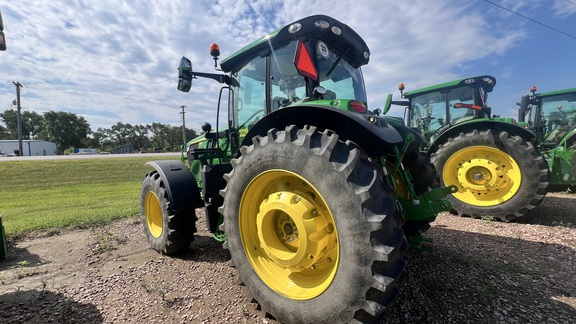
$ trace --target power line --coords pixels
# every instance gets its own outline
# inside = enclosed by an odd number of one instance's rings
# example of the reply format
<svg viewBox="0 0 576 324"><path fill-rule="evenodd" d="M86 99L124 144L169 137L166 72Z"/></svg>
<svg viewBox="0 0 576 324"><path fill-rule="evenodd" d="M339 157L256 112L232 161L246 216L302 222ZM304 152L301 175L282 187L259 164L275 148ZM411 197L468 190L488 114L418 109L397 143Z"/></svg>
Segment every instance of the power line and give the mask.
<svg viewBox="0 0 576 324"><path fill-rule="evenodd" d="M548 25L531 18L523 15L510 9L506 8L491 1L487 0L482 0L484 1L495 6L512 13L529 20L533 22L548 28L565 35L572 38L576 39L576 36L567 33ZM569 2L571 1L566 0Z"/></svg>

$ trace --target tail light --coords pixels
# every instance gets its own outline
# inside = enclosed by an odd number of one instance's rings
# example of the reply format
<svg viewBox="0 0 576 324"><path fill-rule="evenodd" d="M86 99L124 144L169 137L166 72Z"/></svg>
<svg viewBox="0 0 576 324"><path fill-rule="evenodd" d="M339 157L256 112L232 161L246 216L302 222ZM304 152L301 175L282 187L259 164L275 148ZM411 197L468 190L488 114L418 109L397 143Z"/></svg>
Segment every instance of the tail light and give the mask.
<svg viewBox="0 0 576 324"><path fill-rule="evenodd" d="M351 101L349 104L350 108L351 108L355 111L360 113L364 113L367 111L367 107L362 102L358 101Z"/></svg>

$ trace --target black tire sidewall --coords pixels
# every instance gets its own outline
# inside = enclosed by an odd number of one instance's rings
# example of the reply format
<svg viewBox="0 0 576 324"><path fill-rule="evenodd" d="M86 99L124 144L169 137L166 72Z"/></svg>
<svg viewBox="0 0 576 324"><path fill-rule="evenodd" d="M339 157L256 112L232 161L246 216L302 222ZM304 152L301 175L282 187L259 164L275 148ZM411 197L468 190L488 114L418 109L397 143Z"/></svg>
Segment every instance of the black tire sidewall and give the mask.
<svg viewBox="0 0 576 324"><path fill-rule="evenodd" d="M297 145L286 139L283 143L270 142L263 146L254 145L253 151L243 155L240 163L235 166L228 184L224 214L225 219L224 224L233 261L239 272L241 279L259 302L265 301L271 309L277 310L276 316L291 322L309 322L313 321L340 322L351 319L357 309L364 305L366 291L373 281L371 266L374 260L371 254L373 250L370 240L372 230L362 213L362 202L351 186L343 173L336 170L328 157L311 153L309 148ZM320 295L312 299L300 301L287 298L272 290L263 282L255 272L246 256L239 231L237 210L238 212L242 195L230 193L242 193L250 181L259 174L269 169L279 169L294 172L307 180L323 197L332 213L338 235L340 251L338 270L330 286ZM360 162L370 166L368 159Z"/></svg>
<svg viewBox="0 0 576 324"><path fill-rule="evenodd" d="M492 206L480 206L467 204L449 194L448 198L457 212L465 216L480 217L487 215L493 216L505 221L514 219L521 216L529 210L538 205L545 195L548 181L541 171L547 168L541 155L534 149L533 145L517 136L509 137L506 131L486 130L482 131L474 130L467 133L462 133L458 136L450 139L439 147L437 151L431 155L432 161L440 175L440 181L444 186L444 167L451 156L463 149L470 149L475 146L488 146L499 150L510 156L519 167L521 176L521 183L516 193L505 202Z"/></svg>

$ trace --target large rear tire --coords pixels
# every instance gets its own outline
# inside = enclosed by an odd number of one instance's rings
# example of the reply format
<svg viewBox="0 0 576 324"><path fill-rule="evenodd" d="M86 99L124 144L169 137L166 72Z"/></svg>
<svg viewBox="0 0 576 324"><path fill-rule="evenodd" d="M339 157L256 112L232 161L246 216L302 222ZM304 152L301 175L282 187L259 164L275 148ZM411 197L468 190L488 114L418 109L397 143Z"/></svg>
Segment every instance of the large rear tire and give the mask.
<svg viewBox="0 0 576 324"><path fill-rule="evenodd" d="M157 171L153 171L145 176L141 188L140 197L141 219L147 239L152 248L163 254L171 255L180 252L189 247L194 238L196 217L194 209L176 212L171 210L166 187L161 177Z"/></svg>
<svg viewBox="0 0 576 324"><path fill-rule="evenodd" d="M524 140L518 136L509 136L506 131L481 130L474 130L467 133L460 133L458 137L450 138L431 155L431 160L441 175L442 185L458 185L458 192L448 196L456 214L463 216L470 216L476 218L487 216L495 217L503 221L510 221L522 216L537 206L546 195L550 177L548 166L541 154L531 143Z"/></svg>
<svg viewBox="0 0 576 324"><path fill-rule="evenodd" d="M400 254L404 239L401 214L395 210L395 195L379 175L363 152L353 144L340 141L337 134L327 131L321 133L309 126L300 129L293 125L283 130L271 129L265 137L255 137L251 146L241 148L242 156L232 161L233 171L225 176L228 186L221 192L225 199L221 211L224 216L224 228L228 239L225 245L230 251L233 265L237 268L240 279L263 310L281 322L299 323L324 322L328 323L373 322L379 318L387 305L393 301L397 293L396 283L403 272L405 263Z"/></svg>

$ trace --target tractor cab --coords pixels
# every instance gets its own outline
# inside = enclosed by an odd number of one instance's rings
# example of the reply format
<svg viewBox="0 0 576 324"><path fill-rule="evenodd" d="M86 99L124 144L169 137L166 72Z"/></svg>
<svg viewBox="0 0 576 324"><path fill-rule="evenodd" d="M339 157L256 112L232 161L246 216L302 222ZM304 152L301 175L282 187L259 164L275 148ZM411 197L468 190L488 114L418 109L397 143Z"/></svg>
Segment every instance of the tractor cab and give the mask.
<svg viewBox="0 0 576 324"><path fill-rule="evenodd" d="M491 109L487 105L488 93L492 91L496 83L495 77L486 75L454 81L404 93L404 84L398 85L402 98L408 100L392 101L390 95L384 110L388 111L391 105L400 105L406 107L404 116L407 126L418 130L429 142L433 142L443 131L455 125L471 120L490 117Z"/></svg>
<svg viewBox="0 0 576 324"><path fill-rule="evenodd" d="M215 68L227 74L198 73L192 70L192 63L184 56L180 62L178 90L189 92L193 79L200 77L210 78L225 84L220 94L219 106L221 101L228 101L228 124L223 127L217 119L216 129L227 128L225 136L230 139L231 156L238 156L240 145L250 129L264 116L286 107L297 105L318 105L368 114L366 94L362 73L360 67L368 63L370 55L368 47L359 35L347 26L329 17L320 15L305 18L269 34L246 46L222 61L218 67L219 48L214 43L210 51L215 61Z"/></svg>
<svg viewBox="0 0 576 324"><path fill-rule="evenodd" d="M530 88L531 95L524 96L518 104L519 108L518 120L535 134L536 144L548 148L553 148L566 141L576 131L576 88L562 90L544 93L536 94L537 88L534 86Z"/></svg>

